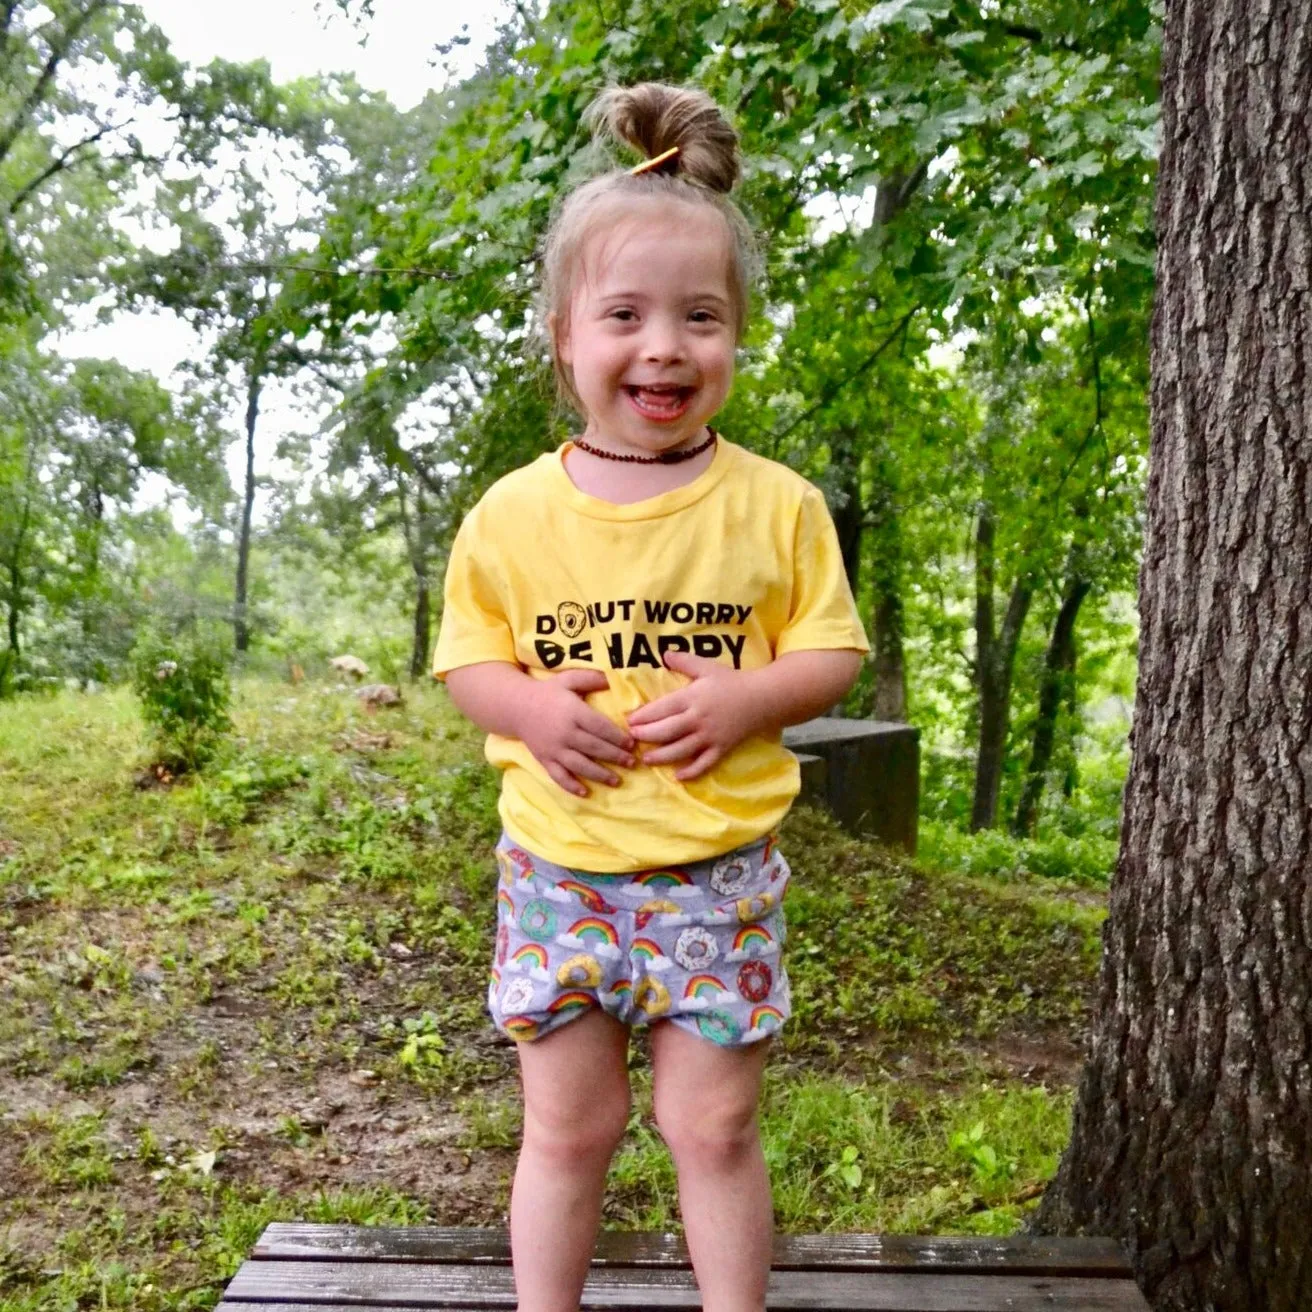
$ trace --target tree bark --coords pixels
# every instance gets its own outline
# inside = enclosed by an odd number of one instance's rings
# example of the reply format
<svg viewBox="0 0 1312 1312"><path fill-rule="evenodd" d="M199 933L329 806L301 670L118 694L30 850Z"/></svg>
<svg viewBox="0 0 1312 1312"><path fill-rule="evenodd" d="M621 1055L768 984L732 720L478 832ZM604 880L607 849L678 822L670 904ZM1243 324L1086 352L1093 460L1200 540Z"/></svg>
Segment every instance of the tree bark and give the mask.
<svg viewBox="0 0 1312 1312"><path fill-rule="evenodd" d="M975 666L979 725L976 774L971 823L971 832L995 826L1009 722L1010 700L1016 651L1034 591L1027 575L1022 575L1013 586L1001 630L995 634L994 609L994 523L991 510L986 504L979 509L976 534L976 606L975 625L976 647Z"/></svg>
<svg viewBox="0 0 1312 1312"><path fill-rule="evenodd" d="M404 477L398 470L397 477L400 516L407 552L415 579L416 591L412 630L412 651L409 668L410 679L417 681L427 674L431 638L431 584L429 572L431 537L422 481L416 485L414 518L412 522L407 502Z"/></svg>
<svg viewBox="0 0 1312 1312"><path fill-rule="evenodd" d="M876 450L865 519L870 538L874 684L873 719L900 722L906 719L906 671L904 651L904 613L902 592L903 552L898 488L888 462L886 449L882 445Z"/></svg>
<svg viewBox="0 0 1312 1312"><path fill-rule="evenodd" d="M838 489L843 498L841 504L833 508L832 513L848 583L854 595L859 595L861 555L864 514L861 481L861 461L854 433L843 431L832 436L830 440L831 458L838 473Z"/></svg>
<svg viewBox="0 0 1312 1312"><path fill-rule="evenodd" d="M31 523L36 469L36 440L28 439L27 465L24 477L24 496L22 513L6 564L8 574L6 632L7 648L0 662L0 700L8 696L21 665L21 651L20 630L24 582L23 573L23 547Z"/></svg>
<svg viewBox="0 0 1312 1312"><path fill-rule="evenodd" d="M1040 688L1039 703L1026 781L1013 824L1013 833L1018 836L1032 836L1037 823L1039 806L1055 746L1058 717L1063 704L1070 705L1076 670L1075 626L1080 608L1092 585L1091 580L1083 576L1080 548L1073 545L1069 557L1063 595L1046 653Z"/></svg>
<svg viewBox="0 0 1312 1312"><path fill-rule="evenodd" d="M258 372L253 372L248 381L247 402L245 421L246 442L245 447L245 476L243 506L239 535L234 607L234 644L237 653L244 653L249 647L248 598L248 579L253 507L256 485L254 467L255 437L261 390L261 380Z"/></svg>
<svg viewBox="0 0 1312 1312"><path fill-rule="evenodd" d="M427 672L431 633L431 592L428 576L420 576L417 580L413 628L412 654L410 664L410 676L413 681L421 680Z"/></svg>
<svg viewBox="0 0 1312 1312"><path fill-rule="evenodd" d="M1160 1311L1291 1312L1312 1307L1312 1247L1304 1207L1312 1192L1312 502L1312 6L1235 0L1167 0L1164 47L1164 134L1158 197L1158 289L1152 333L1152 444L1141 590L1140 666L1120 854L1113 881L1091 1048L1077 1100L1072 1139L1037 1219L1041 1230L1108 1233L1126 1240L1152 1305Z"/></svg>

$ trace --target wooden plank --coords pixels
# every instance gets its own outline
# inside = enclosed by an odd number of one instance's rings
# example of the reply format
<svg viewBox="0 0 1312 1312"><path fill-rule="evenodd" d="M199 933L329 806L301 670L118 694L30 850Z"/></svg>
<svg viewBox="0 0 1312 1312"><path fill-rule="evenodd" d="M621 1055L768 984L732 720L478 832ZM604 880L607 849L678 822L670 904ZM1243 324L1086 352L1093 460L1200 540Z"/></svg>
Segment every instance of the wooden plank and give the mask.
<svg viewBox="0 0 1312 1312"><path fill-rule="evenodd" d="M1035 1276L829 1272L772 1272L767 1299L770 1309L848 1312L1053 1312L1060 1309L1085 1312L1144 1312L1146 1305L1133 1282L1107 1279L1057 1278ZM511 1270L498 1266L384 1266L336 1262L258 1261L246 1263L229 1284L224 1300L237 1305L292 1303L368 1308L445 1309L513 1309L517 1303ZM592 1270L584 1287L582 1309L691 1309L700 1307L700 1297L691 1272L677 1269L651 1270L638 1274L620 1269Z"/></svg>
<svg viewBox="0 0 1312 1312"><path fill-rule="evenodd" d="M919 731L908 724L822 717L785 729L782 744L794 752L823 757L826 762L825 797L828 807L849 832L871 834L889 845L900 846L914 856L917 838L919 778Z"/></svg>
<svg viewBox="0 0 1312 1312"><path fill-rule="evenodd" d="M1001 1271L1016 1274L1128 1277L1132 1268L1116 1240L1104 1238L1053 1238L1024 1236L1002 1239L965 1236L937 1237L837 1233L775 1236L772 1266L777 1270L949 1271L961 1274ZM255 1258L434 1264L508 1265L511 1257L507 1230L425 1227L367 1227L272 1222L253 1249ZM598 1237L593 1267L690 1267L685 1240L670 1233L603 1231Z"/></svg>

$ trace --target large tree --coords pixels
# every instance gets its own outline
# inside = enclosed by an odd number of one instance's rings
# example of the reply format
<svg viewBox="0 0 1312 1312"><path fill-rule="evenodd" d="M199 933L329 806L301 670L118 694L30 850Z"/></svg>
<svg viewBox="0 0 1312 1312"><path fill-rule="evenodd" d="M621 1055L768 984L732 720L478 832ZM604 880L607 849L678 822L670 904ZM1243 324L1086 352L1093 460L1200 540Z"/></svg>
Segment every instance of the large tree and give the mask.
<svg viewBox="0 0 1312 1312"><path fill-rule="evenodd" d="M1304 1215L1312 1189L1312 528L1312 8L1305 3L1254 5L1237 0L1170 0L1165 24L1163 149L1158 203L1159 283L1153 330L1152 444L1141 596L1141 659L1120 857L1113 884L1093 1041L1078 1097L1072 1141L1039 1215L1041 1228L1117 1234L1127 1240L1155 1308L1292 1312L1312 1306L1312 1245Z"/></svg>

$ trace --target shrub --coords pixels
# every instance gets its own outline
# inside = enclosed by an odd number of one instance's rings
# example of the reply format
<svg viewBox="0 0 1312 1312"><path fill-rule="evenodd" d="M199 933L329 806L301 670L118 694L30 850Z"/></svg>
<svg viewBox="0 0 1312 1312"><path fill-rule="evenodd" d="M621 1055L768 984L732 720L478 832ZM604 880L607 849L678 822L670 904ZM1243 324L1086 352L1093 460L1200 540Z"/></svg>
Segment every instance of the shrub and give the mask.
<svg viewBox="0 0 1312 1312"><path fill-rule="evenodd" d="M214 755L216 748L233 726L227 713L230 691L227 657L217 644L195 635L164 635L150 630L139 639L133 651L133 689L141 703L143 718L154 733L160 764L177 773L199 769Z"/></svg>

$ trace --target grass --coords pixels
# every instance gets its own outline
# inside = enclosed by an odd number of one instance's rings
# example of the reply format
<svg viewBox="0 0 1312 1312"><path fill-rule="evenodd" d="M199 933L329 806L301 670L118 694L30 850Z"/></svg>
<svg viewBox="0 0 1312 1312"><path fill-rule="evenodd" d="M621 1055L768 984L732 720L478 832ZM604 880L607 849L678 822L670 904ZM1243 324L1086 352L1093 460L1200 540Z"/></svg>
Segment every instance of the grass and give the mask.
<svg viewBox="0 0 1312 1312"><path fill-rule="evenodd" d="M478 736L452 714L440 689L416 689L401 709L369 717L346 690L246 681L237 689L235 738L203 775L166 788L137 786L147 754L131 699L119 691L0 704L0 1310L132 1308L147 1312L210 1308L263 1226L271 1219L494 1225L503 1222L520 1123L513 1051L493 1033L482 1008L493 919L496 777L481 763ZM915 864L842 833L823 815L799 809L783 833L794 874L787 903L794 1018L783 1030L768 1072L761 1121L781 1228L1006 1233L1020 1225L1053 1170L1067 1134L1072 1080L1098 952L1101 900L1092 880L1033 878L980 862L967 875ZM635 1116L612 1169L605 1225L677 1229L675 1178L650 1114L650 1073L642 1043L631 1052Z"/></svg>

